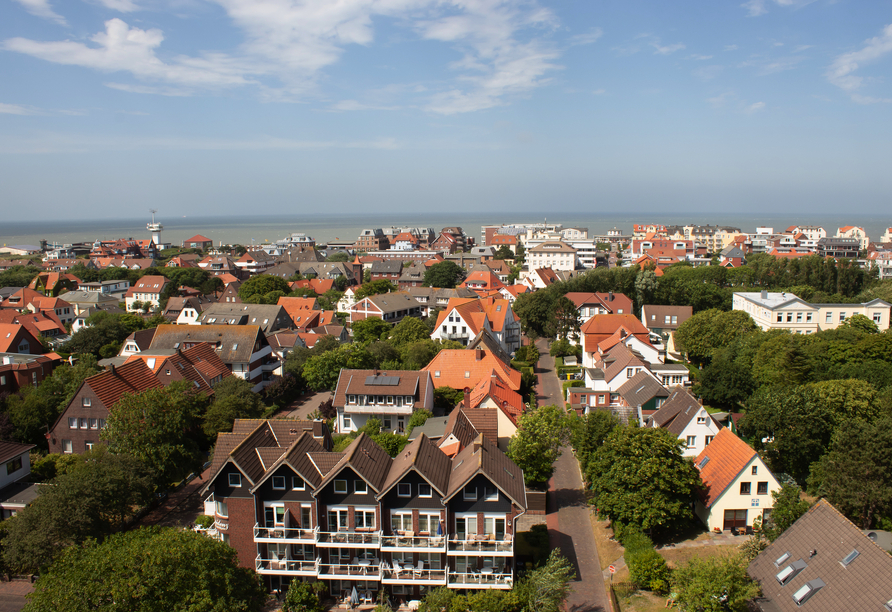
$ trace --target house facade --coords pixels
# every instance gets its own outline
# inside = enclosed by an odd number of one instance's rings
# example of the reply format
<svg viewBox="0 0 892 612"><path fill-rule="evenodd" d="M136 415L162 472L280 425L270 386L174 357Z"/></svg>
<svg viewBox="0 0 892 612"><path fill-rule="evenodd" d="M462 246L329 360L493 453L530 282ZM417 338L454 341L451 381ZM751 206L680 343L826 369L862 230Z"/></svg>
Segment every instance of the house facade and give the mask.
<svg viewBox="0 0 892 612"><path fill-rule="evenodd" d="M336 599L348 596L354 588L365 602L374 602L382 589L398 602L416 601L433 588L445 586L457 589L510 589L514 581L514 536L516 519L527 510L522 471L483 435L451 459L424 435L418 436L394 459L363 433L341 453L330 452L330 438L317 430L322 422L276 421L237 421L232 432L219 435L209 481L203 493L212 495L218 536L236 549L241 566L257 570L270 590L284 590L292 580L323 581Z"/></svg>
<svg viewBox="0 0 892 612"><path fill-rule="evenodd" d="M392 293L382 294L367 297L354 303L349 312L349 319L351 323L369 318L378 318L390 323L396 324L407 316L421 317L421 306L408 293L396 292Z"/></svg>
<svg viewBox="0 0 892 612"><path fill-rule="evenodd" d="M140 310L139 306L145 307L146 304L150 305L150 310L154 310L159 307L162 293L170 281L163 276L147 275L141 278L126 292L124 301L125 301L127 311L133 311Z"/></svg>
<svg viewBox="0 0 892 612"><path fill-rule="evenodd" d="M879 299L859 304L811 304L791 293L770 292L764 290L760 293L750 292L734 292L732 300L733 310L741 310L748 313L757 325L765 331L773 329L783 329L800 334L809 334L829 329L835 329L853 315L860 314L874 322L879 330L883 331L889 328L892 304Z"/></svg>
<svg viewBox="0 0 892 612"><path fill-rule="evenodd" d="M355 370L341 369L332 402L337 410L337 417L335 426L337 433L347 433L359 430L365 425L369 418L375 418L381 421L382 431L404 433L412 413L420 409L432 410L433 406L433 386L430 374L425 371L404 371L400 370L383 372L376 370Z"/></svg>
<svg viewBox="0 0 892 612"><path fill-rule="evenodd" d="M696 457L714 440L722 428L721 424L712 417L708 412L687 389L681 386L676 386L671 391L670 395L662 404L660 408L645 421L646 426L665 429L684 442L683 457Z"/></svg>

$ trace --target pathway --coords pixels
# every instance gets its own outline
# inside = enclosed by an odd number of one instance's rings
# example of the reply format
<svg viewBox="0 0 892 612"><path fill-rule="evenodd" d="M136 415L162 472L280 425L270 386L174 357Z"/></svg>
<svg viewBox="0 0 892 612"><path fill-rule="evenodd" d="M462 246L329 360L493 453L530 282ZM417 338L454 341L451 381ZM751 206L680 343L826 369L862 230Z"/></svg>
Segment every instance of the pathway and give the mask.
<svg viewBox="0 0 892 612"><path fill-rule="evenodd" d="M556 463L555 473L549 483L549 501L547 524L552 548L559 547L564 555L570 560L576 570L577 578L572 584L573 589L565 603L566 612L605 612L611 610L604 580L601 574L597 548L590 520L590 509L585 500L582 481L577 460L569 447L565 447L561 456ZM537 366L539 377L538 399L540 405L551 404L564 405L561 384L556 375L553 358L549 355L547 342L541 339L536 343L542 355Z"/></svg>

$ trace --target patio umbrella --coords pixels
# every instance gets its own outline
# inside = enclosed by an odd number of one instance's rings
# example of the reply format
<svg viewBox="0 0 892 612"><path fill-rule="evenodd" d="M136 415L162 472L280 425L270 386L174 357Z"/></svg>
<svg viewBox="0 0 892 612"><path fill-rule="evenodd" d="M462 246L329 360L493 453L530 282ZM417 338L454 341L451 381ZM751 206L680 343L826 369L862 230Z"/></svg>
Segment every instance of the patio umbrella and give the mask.
<svg viewBox="0 0 892 612"><path fill-rule="evenodd" d="M443 528L442 521L438 522L437 532L437 536L442 536L443 534Z"/></svg>
<svg viewBox="0 0 892 612"><path fill-rule="evenodd" d="M360 605L359 604L359 598L355 585L352 588L351 596L350 597L350 601L351 605L356 606Z"/></svg>

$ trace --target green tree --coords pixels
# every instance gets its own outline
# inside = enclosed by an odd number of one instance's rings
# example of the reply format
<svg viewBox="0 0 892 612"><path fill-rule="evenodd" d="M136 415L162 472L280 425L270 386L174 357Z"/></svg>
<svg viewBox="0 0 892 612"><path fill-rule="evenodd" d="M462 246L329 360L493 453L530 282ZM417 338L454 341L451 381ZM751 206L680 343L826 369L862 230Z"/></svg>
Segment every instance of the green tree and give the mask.
<svg viewBox="0 0 892 612"><path fill-rule="evenodd" d="M522 603L523 609L529 612L559 612L570 591L570 583L577 577L572 565L562 554L559 548L555 548L551 552L545 564L529 573L515 588L518 597Z"/></svg>
<svg viewBox="0 0 892 612"><path fill-rule="evenodd" d="M579 313L575 304L568 298L562 296L553 302L548 322L545 327L545 331L548 336L558 339L569 339L574 340L579 337L580 327Z"/></svg>
<svg viewBox="0 0 892 612"><path fill-rule="evenodd" d="M588 473L588 466L593 456L606 440L616 427L620 425L619 419L609 410L595 410L572 421L572 429L571 442L584 475Z"/></svg>
<svg viewBox="0 0 892 612"><path fill-rule="evenodd" d="M862 314L854 314L842 324L866 334L875 334L879 333L876 323L866 316Z"/></svg>
<svg viewBox="0 0 892 612"><path fill-rule="evenodd" d="M848 421L836 430L830 452L813 467L809 487L825 497L844 514L863 529L872 529L878 516L887 516L892 510L892 417L887 417L871 424L858 420Z"/></svg>
<svg viewBox="0 0 892 612"><path fill-rule="evenodd" d="M333 253L326 258L326 262L346 262L351 261L349 254L343 251Z"/></svg>
<svg viewBox="0 0 892 612"><path fill-rule="evenodd" d="M375 364L375 359L372 354L362 348L349 345L344 345L320 355L314 355L307 360L303 367L303 377L309 387L317 391L327 389L335 389L341 369L372 369Z"/></svg>
<svg viewBox="0 0 892 612"><path fill-rule="evenodd" d="M110 412L106 426L100 433L101 439L107 443L112 452L131 455L141 460L152 470L156 487L163 489L178 481L201 466L202 456L195 441L187 434L198 418L195 407L196 396L191 391L191 385L178 382L162 389L152 389L136 394L125 394Z"/></svg>
<svg viewBox="0 0 892 612"><path fill-rule="evenodd" d="M354 322L351 327L353 334L353 341L360 344L365 344L384 339L393 327L381 318L372 317L366 319Z"/></svg>
<svg viewBox="0 0 892 612"><path fill-rule="evenodd" d="M90 539L101 539L122 528L150 499L152 487L148 468L140 461L128 456L116 456L101 446L81 456L49 485L42 487L36 500L7 522L6 536L3 540L3 558L7 565L19 571L33 572L51 563L65 547L81 544Z"/></svg>
<svg viewBox="0 0 892 612"><path fill-rule="evenodd" d="M746 612L747 602L760 594L760 586L747 575L747 563L738 555L721 557L695 558L677 569L673 577L673 590L678 593L677 601L686 609L707 612Z"/></svg>
<svg viewBox="0 0 892 612"><path fill-rule="evenodd" d="M641 428L634 425L615 428L592 457L586 475L594 495L593 502L600 512L625 525L634 525L643 530L668 530L686 523L690 518L696 490L701 485L699 474L691 462L682 455L684 442L667 430L660 428Z"/></svg>
<svg viewBox="0 0 892 612"><path fill-rule="evenodd" d="M715 351L731 342L738 337L755 330L756 326L749 314L743 311L734 310L725 312L714 308L697 313L679 326L674 335L677 350L684 352L690 361L699 364L708 363Z"/></svg>
<svg viewBox="0 0 892 612"><path fill-rule="evenodd" d="M434 406L438 408L443 408L450 411L461 402L462 402L464 397L463 390L458 390L451 387L444 386L435 388L434 393Z"/></svg>
<svg viewBox="0 0 892 612"><path fill-rule="evenodd" d="M762 526L766 537L773 542L809 509L811 503L801 498L801 488L796 484L784 483L779 490L772 492L773 504L769 520Z"/></svg>
<svg viewBox="0 0 892 612"><path fill-rule="evenodd" d="M577 350L582 348L572 344L567 339L559 339L551 343L549 354L554 357L563 357L569 355L578 355Z"/></svg>
<svg viewBox="0 0 892 612"><path fill-rule="evenodd" d="M658 284L658 280L656 274L653 270L645 270L637 275L635 282L635 292L637 304L637 310L639 313L642 306L653 303L654 298Z"/></svg>
<svg viewBox="0 0 892 612"><path fill-rule="evenodd" d="M554 472L554 463L560 457L562 446L569 441L570 431L570 421L565 409L555 405L546 405L524 413L520 417L516 434L511 438L508 448L508 455L524 472L525 481L532 485L544 485Z"/></svg>
<svg viewBox="0 0 892 612"><path fill-rule="evenodd" d="M430 338L430 331L427 326L421 319L414 317L404 317L401 321L394 326L391 331L388 338L397 348L413 342L422 341Z"/></svg>
<svg viewBox="0 0 892 612"><path fill-rule="evenodd" d="M206 436L212 439L221 431L231 431L235 420L242 418L260 418L266 409L259 395L252 391L253 386L250 382L235 376L228 376L214 386L214 400L208 407L203 419L202 428Z"/></svg>
<svg viewBox="0 0 892 612"><path fill-rule="evenodd" d="M424 408L414 411L411 415L407 425L406 434L409 435L415 427L424 425L429 418L433 416L432 412Z"/></svg>
<svg viewBox="0 0 892 612"><path fill-rule="evenodd" d="M383 341L379 340L371 343L364 348L374 357L375 361L376 367L383 367L383 363L400 363L401 359L400 352L388 341Z"/></svg>
<svg viewBox="0 0 892 612"><path fill-rule="evenodd" d="M422 283L424 287L450 288L454 288L464 279L464 271L460 266L453 262L447 260L430 266L425 273Z"/></svg>
<svg viewBox="0 0 892 612"><path fill-rule="evenodd" d="M495 253L493 259L498 260L514 259L514 254L511 250L507 245L502 245Z"/></svg>
<svg viewBox="0 0 892 612"><path fill-rule="evenodd" d="M375 281L366 282L357 289L356 288L354 297L357 302L367 297L397 291L397 286L385 279Z"/></svg>
<svg viewBox="0 0 892 612"><path fill-rule="evenodd" d="M265 599L265 591L253 570L239 567L235 549L224 543L189 530L155 527L149 527L114 535L101 543L89 542L82 547L67 549L61 557L39 581L25 608L26 612L83 612L100 609L145 612L164 610L174 612L260 612Z"/></svg>
<svg viewBox="0 0 892 612"><path fill-rule="evenodd" d="M324 612L326 608L321 602L315 585L299 580L292 580L289 586L281 612Z"/></svg>
<svg viewBox="0 0 892 612"><path fill-rule="evenodd" d="M262 298L272 292L279 292L283 295L291 294L291 289L285 279L280 277L268 274L257 274L244 281L239 288L238 292L240 299L245 302L252 298L258 297Z"/></svg>
<svg viewBox="0 0 892 612"><path fill-rule="evenodd" d="M6 413L13 428L12 438L21 443L45 446L46 442L45 433L60 415L33 386L23 387L17 394L10 395L6 401Z"/></svg>

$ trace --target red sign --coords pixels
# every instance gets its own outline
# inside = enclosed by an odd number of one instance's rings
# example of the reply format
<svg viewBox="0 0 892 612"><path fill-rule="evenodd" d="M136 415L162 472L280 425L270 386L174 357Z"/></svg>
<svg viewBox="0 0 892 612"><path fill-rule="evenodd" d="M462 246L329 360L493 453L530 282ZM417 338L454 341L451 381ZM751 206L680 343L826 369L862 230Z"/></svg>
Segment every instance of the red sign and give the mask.
<svg viewBox="0 0 892 612"><path fill-rule="evenodd" d="M611 574L615 574L616 572L616 568L614 565L610 565L608 568L608 570Z"/></svg>

